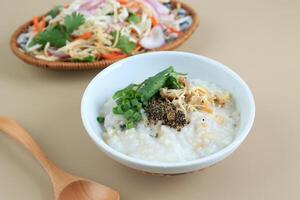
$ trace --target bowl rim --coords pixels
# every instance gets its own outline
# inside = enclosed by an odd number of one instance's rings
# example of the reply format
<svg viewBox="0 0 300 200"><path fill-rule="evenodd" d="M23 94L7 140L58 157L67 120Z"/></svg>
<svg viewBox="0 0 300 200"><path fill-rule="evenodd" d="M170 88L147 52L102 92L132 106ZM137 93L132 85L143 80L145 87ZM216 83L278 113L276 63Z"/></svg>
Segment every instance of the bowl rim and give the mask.
<svg viewBox="0 0 300 200"><path fill-rule="evenodd" d="M209 58L205 56L199 55L193 53L177 51L158 51L156 52L150 52L133 56L127 58L114 63L97 74L90 82L86 88L83 94L81 104L81 115L82 121L87 132L90 137L103 152L114 157L121 159L122 161L129 162L136 165L153 168L165 168L172 169L188 167L212 162L225 155L228 155L236 149L245 139L249 133L254 122L255 114L255 103L254 98L250 89L243 79L236 73L228 67L221 63L213 59ZM102 77L107 76L110 72L119 67L124 63L129 61L138 57L158 55L163 55L161 54L174 55L181 55L198 59L201 59L214 65L219 69L225 70L233 78L237 80L245 91L245 93L250 103L249 119L247 123L243 129L239 131L238 135L229 145L222 149L214 153L204 157L189 161L170 163L163 163L143 160L126 155L114 149L104 142L103 138L99 138L99 133L96 133L93 129L89 124L87 118L87 113L85 110L87 100L87 96L89 92L94 85L97 80Z"/></svg>

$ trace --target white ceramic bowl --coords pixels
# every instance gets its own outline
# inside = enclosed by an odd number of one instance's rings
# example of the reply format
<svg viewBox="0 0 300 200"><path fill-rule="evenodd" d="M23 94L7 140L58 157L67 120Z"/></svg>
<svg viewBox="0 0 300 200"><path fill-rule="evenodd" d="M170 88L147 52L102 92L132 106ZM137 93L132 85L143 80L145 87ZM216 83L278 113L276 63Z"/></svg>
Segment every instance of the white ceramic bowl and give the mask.
<svg viewBox="0 0 300 200"><path fill-rule="evenodd" d="M129 167L146 172L161 174L174 174L185 173L202 169L210 166L222 160L231 154L244 140L248 134L252 126L255 115L255 103L251 91L243 80L234 72L224 65L218 62L203 56L196 55L191 53L179 52L172 51L170 52L159 52L147 53L127 58L113 64L98 74L89 84L83 96L81 106L81 114L83 123L90 137L104 153L113 159ZM96 119L102 106L106 100L114 94L118 90L123 88L131 83L140 82L164 69L169 66L174 66L176 71L188 73L188 77L193 78L199 78L206 81L210 81L219 85L223 88L231 92L236 100L237 107L241 114L240 119L240 126L236 136L231 144L225 148L209 156L195 160L181 163L163 164L159 164L130 157L115 150L106 144L101 137L103 131Z"/></svg>

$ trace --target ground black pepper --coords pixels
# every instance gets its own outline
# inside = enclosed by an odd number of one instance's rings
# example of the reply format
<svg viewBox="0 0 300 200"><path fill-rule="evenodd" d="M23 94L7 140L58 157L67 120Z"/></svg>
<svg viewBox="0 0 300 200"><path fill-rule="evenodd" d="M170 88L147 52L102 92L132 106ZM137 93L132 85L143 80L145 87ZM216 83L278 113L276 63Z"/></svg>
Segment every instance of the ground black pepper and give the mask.
<svg viewBox="0 0 300 200"><path fill-rule="evenodd" d="M148 119L150 123L156 124L159 121L161 121L163 126L164 125L169 126L169 127L177 129L179 131L186 125L189 123L185 115L182 111L178 109L170 102L162 98L156 98L151 100L150 100L145 110Z"/></svg>

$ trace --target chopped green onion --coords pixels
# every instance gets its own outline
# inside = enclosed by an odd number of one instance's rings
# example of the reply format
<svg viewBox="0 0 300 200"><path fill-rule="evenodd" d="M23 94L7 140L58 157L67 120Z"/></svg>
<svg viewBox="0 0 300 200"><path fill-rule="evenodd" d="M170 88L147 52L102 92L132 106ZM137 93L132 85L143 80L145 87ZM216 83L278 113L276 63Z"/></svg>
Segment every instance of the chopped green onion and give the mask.
<svg viewBox="0 0 300 200"><path fill-rule="evenodd" d="M127 122L125 123L126 129L129 129L134 128L135 124L132 122Z"/></svg>
<svg viewBox="0 0 300 200"><path fill-rule="evenodd" d="M99 116L98 115L97 120L100 124L103 124L105 120L105 117L101 116Z"/></svg>
<svg viewBox="0 0 300 200"><path fill-rule="evenodd" d="M121 107L122 106L118 106L113 108L113 113L116 114L123 114L124 112Z"/></svg>
<svg viewBox="0 0 300 200"><path fill-rule="evenodd" d="M131 103L132 107L138 110L140 110L142 108L142 104L136 99L132 99L130 103Z"/></svg>
<svg viewBox="0 0 300 200"><path fill-rule="evenodd" d="M132 115L132 119L136 122L140 121L142 118L142 116L140 112L136 112Z"/></svg>
<svg viewBox="0 0 300 200"><path fill-rule="evenodd" d="M128 99L124 99L122 102L122 110L124 110L125 111L130 109L131 107L130 101Z"/></svg>
<svg viewBox="0 0 300 200"><path fill-rule="evenodd" d="M124 117L127 119L131 118L134 113L134 111L133 110L129 110L124 113Z"/></svg>

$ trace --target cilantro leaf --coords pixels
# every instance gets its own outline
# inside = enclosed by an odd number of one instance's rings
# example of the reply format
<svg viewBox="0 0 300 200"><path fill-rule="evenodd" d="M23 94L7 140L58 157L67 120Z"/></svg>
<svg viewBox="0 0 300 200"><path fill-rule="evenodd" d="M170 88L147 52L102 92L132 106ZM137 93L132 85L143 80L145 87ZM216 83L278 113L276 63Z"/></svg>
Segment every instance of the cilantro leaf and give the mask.
<svg viewBox="0 0 300 200"><path fill-rule="evenodd" d="M79 28L83 23L84 25L85 19L83 15L79 13L73 12L72 15L69 15L65 16L64 21L65 29L66 27L66 32L70 34L75 30Z"/></svg>
<svg viewBox="0 0 300 200"><path fill-rule="evenodd" d="M55 6L48 14L53 18L54 18L60 13L62 8L64 7L62 6Z"/></svg>
<svg viewBox="0 0 300 200"><path fill-rule="evenodd" d="M127 17L128 22L137 23L139 23L141 21L141 17L134 13L130 12L128 18Z"/></svg>
<svg viewBox="0 0 300 200"><path fill-rule="evenodd" d="M118 40L116 47L120 49L123 53L129 54L136 48L136 44L134 42L130 41L128 37L120 34ZM114 39L112 40L116 40L116 34L117 36L116 32L112 32L111 35L112 35Z"/></svg>
<svg viewBox="0 0 300 200"><path fill-rule="evenodd" d="M45 31L39 33L35 36L30 44L30 46L32 46L36 44L41 44L43 49L48 42L49 42L51 46L59 48L64 46L66 45L66 41L70 39L70 34L85 22L84 16L82 14L78 14L74 12L70 15L65 16L64 21L64 25L51 25L45 29ZM49 15L54 16L58 13L60 12L60 8L58 7L50 11ZM85 61L88 62L93 62L91 61Z"/></svg>
<svg viewBox="0 0 300 200"><path fill-rule="evenodd" d="M116 46L118 48L122 50L122 52L127 53L125 54L129 54L136 48L136 44L135 43L130 41L128 37L120 35L119 40Z"/></svg>
<svg viewBox="0 0 300 200"><path fill-rule="evenodd" d="M71 59L72 62L93 62L97 59L96 58L92 56L89 56L81 59L75 58Z"/></svg>
<svg viewBox="0 0 300 200"><path fill-rule="evenodd" d="M50 26L44 31L37 34L33 39L30 45L31 46L35 45L36 44L41 44L42 46L43 49L48 42L49 42L51 46L61 48L59 47L65 46L66 42L69 38L69 35L65 32L64 31L62 26L58 25L54 26Z"/></svg>

